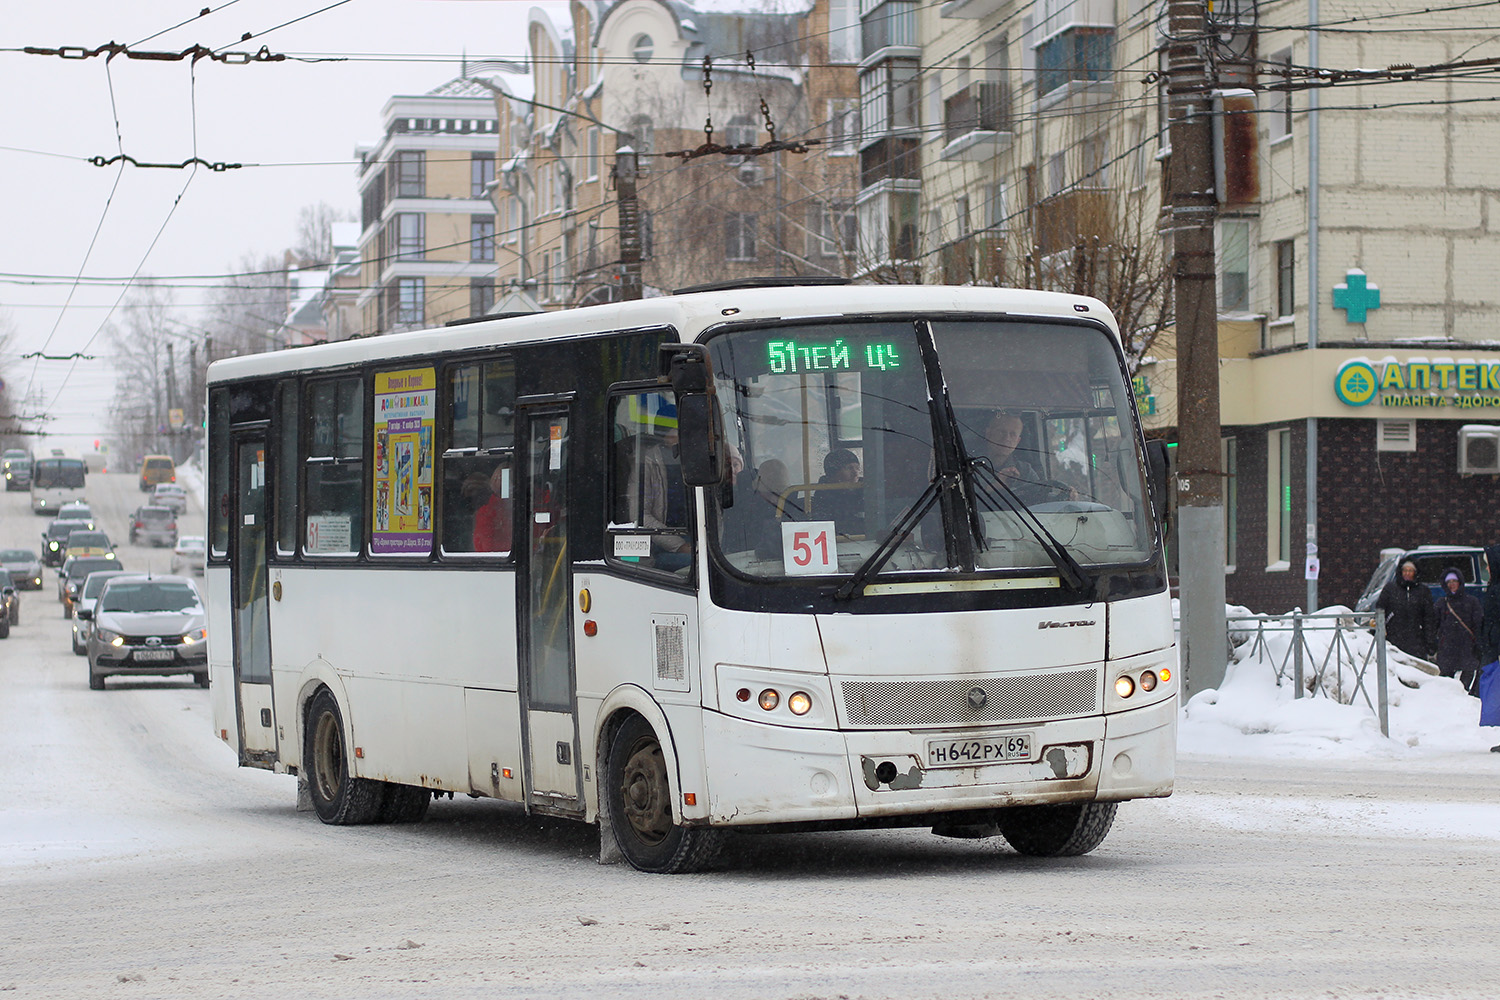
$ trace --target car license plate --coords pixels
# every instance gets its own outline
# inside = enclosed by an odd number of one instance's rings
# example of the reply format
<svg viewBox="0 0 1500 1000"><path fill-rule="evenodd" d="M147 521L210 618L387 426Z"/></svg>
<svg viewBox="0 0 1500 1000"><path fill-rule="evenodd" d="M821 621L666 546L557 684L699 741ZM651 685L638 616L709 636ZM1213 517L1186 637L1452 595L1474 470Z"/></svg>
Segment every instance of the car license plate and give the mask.
<svg viewBox="0 0 1500 1000"><path fill-rule="evenodd" d="M927 768L973 766L1031 759L1033 752L1034 734L1030 732L1013 732L930 739L926 742Z"/></svg>
<svg viewBox="0 0 1500 1000"><path fill-rule="evenodd" d="M133 652L132 659L137 662L160 662L174 660L175 652L169 649L139 649Z"/></svg>

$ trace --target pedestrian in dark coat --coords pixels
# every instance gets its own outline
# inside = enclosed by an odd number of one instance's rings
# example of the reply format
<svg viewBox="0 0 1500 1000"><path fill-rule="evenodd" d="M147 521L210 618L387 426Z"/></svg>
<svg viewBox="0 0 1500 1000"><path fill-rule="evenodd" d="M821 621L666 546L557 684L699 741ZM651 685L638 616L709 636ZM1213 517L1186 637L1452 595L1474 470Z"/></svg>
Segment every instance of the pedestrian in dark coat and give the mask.
<svg viewBox="0 0 1500 1000"><path fill-rule="evenodd" d="M1478 599L1464 591L1462 578L1457 570L1448 570L1443 577L1444 594L1434 603L1438 618L1438 645L1437 662L1441 675L1448 677L1458 676L1466 690L1472 687L1480 664L1478 646L1482 622L1482 608Z"/></svg>
<svg viewBox="0 0 1500 1000"><path fill-rule="evenodd" d="M1428 586L1416 580L1416 564L1409 560L1402 563L1397 575L1383 587L1375 606L1386 613L1386 634L1388 641L1407 653L1420 658L1428 658L1435 643L1437 627L1436 609Z"/></svg>

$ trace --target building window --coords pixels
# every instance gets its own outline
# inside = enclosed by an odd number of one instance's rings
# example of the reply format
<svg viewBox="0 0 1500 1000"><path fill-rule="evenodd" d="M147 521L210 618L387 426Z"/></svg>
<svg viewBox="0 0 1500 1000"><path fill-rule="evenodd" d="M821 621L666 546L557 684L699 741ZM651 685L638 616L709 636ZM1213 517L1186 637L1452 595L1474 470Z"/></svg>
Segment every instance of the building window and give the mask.
<svg viewBox="0 0 1500 1000"><path fill-rule="evenodd" d="M425 215L418 213L402 213L395 216L397 235L396 260L423 260L425 255Z"/></svg>
<svg viewBox="0 0 1500 1000"><path fill-rule="evenodd" d="M857 215L851 202L847 200L837 200L811 206L808 213L808 230L807 253L809 257L837 257L854 253L857 247Z"/></svg>
<svg viewBox="0 0 1500 1000"><path fill-rule="evenodd" d="M1237 440L1233 437L1221 438L1221 465L1224 475L1225 556L1226 571L1233 571L1237 563L1237 525L1238 519L1237 498Z"/></svg>
<svg viewBox="0 0 1500 1000"><path fill-rule="evenodd" d="M416 326L423 324L425 319L425 278L398 278L398 297L395 321L397 325Z"/></svg>
<svg viewBox="0 0 1500 1000"><path fill-rule="evenodd" d="M756 238L757 216L753 213L739 213L731 212L726 215L725 226L725 251L727 260L736 261L750 261L756 259Z"/></svg>
<svg viewBox="0 0 1500 1000"><path fill-rule="evenodd" d="M425 197L425 151L401 151L396 154L396 197Z"/></svg>
<svg viewBox="0 0 1500 1000"><path fill-rule="evenodd" d="M491 152L471 152L471 197L477 199L487 197L488 190L495 180L495 154Z"/></svg>
<svg viewBox="0 0 1500 1000"><path fill-rule="evenodd" d="M857 99L842 98L827 101L828 115L825 144L829 155L853 155L856 151L856 145L859 130L858 111L859 104Z"/></svg>
<svg viewBox="0 0 1500 1000"><path fill-rule="evenodd" d="M1221 274L1219 312L1244 312L1250 309L1249 281L1250 277L1250 223L1243 220L1222 220L1219 226L1219 255Z"/></svg>
<svg viewBox="0 0 1500 1000"><path fill-rule="evenodd" d="M917 3L913 0L886 0L872 6L862 2L860 8L871 7L861 18L861 37L863 54L867 58L883 48L890 46L917 46Z"/></svg>
<svg viewBox="0 0 1500 1000"><path fill-rule="evenodd" d="M1289 429L1280 429L1267 432L1267 548L1268 570L1285 570L1290 568L1292 530L1291 494L1292 490L1291 433Z"/></svg>
<svg viewBox="0 0 1500 1000"><path fill-rule="evenodd" d="M649 34L642 33L635 36L631 43L631 54L635 61L645 63L650 61L654 52L654 42Z"/></svg>
<svg viewBox="0 0 1500 1000"><path fill-rule="evenodd" d="M838 63L856 63L860 58L857 9L858 5L857 0L829 0L828 8L829 14L828 50L830 62Z"/></svg>
<svg viewBox="0 0 1500 1000"><path fill-rule="evenodd" d="M518 197L512 196L506 201L506 228L503 234L502 242L506 244L516 244L521 227L521 203Z"/></svg>
<svg viewBox="0 0 1500 1000"><path fill-rule="evenodd" d="M1100 189L1109 187L1109 163L1107 138L1103 135L1094 135L1081 142L1082 162L1082 172L1079 186L1083 188Z"/></svg>
<svg viewBox="0 0 1500 1000"><path fill-rule="evenodd" d="M1041 43L1036 49L1039 68L1039 94L1046 94L1073 81L1107 81L1111 79L1114 28L1070 27Z"/></svg>
<svg viewBox="0 0 1500 1000"><path fill-rule="evenodd" d="M471 234L470 239L471 261L486 262L495 260L495 220L493 215L473 215L471 219Z"/></svg>
<svg viewBox="0 0 1500 1000"><path fill-rule="evenodd" d="M1049 195L1056 195L1061 194L1066 186L1066 170L1065 153L1058 152L1052 155L1048 160L1047 168L1048 190Z"/></svg>
<svg viewBox="0 0 1500 1000"><path fill-rule="evenodd" d="M600 130L596 127L590 127L587 134L586 179L590 181L598 179L599 174L600 144Z"/></svg>
<svg viewBox="0 0 1500 1000"><path fill-rule="evenodd" d="M859 204L857 232L859 240L860 268L867 269L900 260L912 260L916 257L919 202L918 193L913 191L893 191L862 200Z"/></svg>
<svg viewBox="0 0 1500 1000"><path fill-rule="evenodd" d="M472 278L470 282L470 316L482 316L488 313L494 304L495 296L495 283L493 278Z"/></svg>
<svg viewBox="0 0 1500 1000"><path fill-rule="evenodd" d="M1295 264L1294 241L1286 240L1275 243L1276 289L1276 308L1278 317L1292 317L1295 309Z"/></svg>
<svg viewBox="0 0 1500 1000"><path fill-rule="evenodd" d="M861 141L873 140L897 129L913 129L918 126L920 97L918 62L910 59L890 59L871 67L860 75L860 117Z"/></svg>
<svg viewBox="0 0 1500 1000"><path fill-rule="evenodd" d="M1290 92L1283 90L1267 91L1267 107L1270 139L1274 142L1292 135L1292 102ZM1286 83L1291 81L1292 54L1290 50L1284 50L1270 57L1266 73L1269 83L1281 82Z"/></svg>

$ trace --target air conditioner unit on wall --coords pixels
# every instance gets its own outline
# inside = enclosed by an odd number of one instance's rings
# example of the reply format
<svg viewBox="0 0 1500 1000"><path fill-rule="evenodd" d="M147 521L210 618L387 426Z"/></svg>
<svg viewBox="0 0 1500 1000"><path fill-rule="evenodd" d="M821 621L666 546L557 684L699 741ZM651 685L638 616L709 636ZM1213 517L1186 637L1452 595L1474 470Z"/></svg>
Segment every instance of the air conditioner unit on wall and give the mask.
<svg viewBox="0 0 1500 1000"><path fill-rule="evenodd" d="M1458 452L1458 473L1468 475L1480 474L1495 475L1500 474L1500 425L1464 425L1459 429Z"/></svg>

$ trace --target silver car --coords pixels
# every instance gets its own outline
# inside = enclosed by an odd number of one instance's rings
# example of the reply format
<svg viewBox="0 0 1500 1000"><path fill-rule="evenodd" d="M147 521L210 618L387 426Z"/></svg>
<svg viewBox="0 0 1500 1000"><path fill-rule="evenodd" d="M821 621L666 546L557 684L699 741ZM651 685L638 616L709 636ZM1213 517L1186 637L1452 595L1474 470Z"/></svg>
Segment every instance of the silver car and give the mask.
<svg viewBox="0 0 1500 1000"><path fill-rule="evenodd" d="M87 615L92 627L87 642L90 689L103 690L106 677L117 675L191 675L201 687L208 687L206 614L194 584L185 577L129 574L109 579Z"/></svg>
<svg viewBox="0 0 1500 1000"><path fill-rule="evenodd" d="M91 629L92 609L95 605L98 596L109 579L128 574L120 569L91 572L84 580L74 605L74 615L72 623L72 649L75 655L87 655L87 642ZM80 613L86 610L91 613L87 614Z"/></svg>
<svg viewBox="0 0 1500 1000"><path fill-rule="evenodd" d="M192 574L200 576L204 575L206 556L206 540L201 536L180 536L175 547L171 561L171 573L176 574Z"/></svg>
<svg viewBox="0 0 1500 1000"><path fill-rule="evenodd" d="M9 572L14 583L20 590L40 590L42 586L43 568L41 559L36 551L25 549L0 549L0 567Z"/></svg>
<svg viewBox="0 0 1500 1000"><path fill-rule="evenodd" d="M148 502L152 505L166 507L178 514L186 513L187 505L187 495L184 488L174 483L159 483L152 487Z"/></svg>

